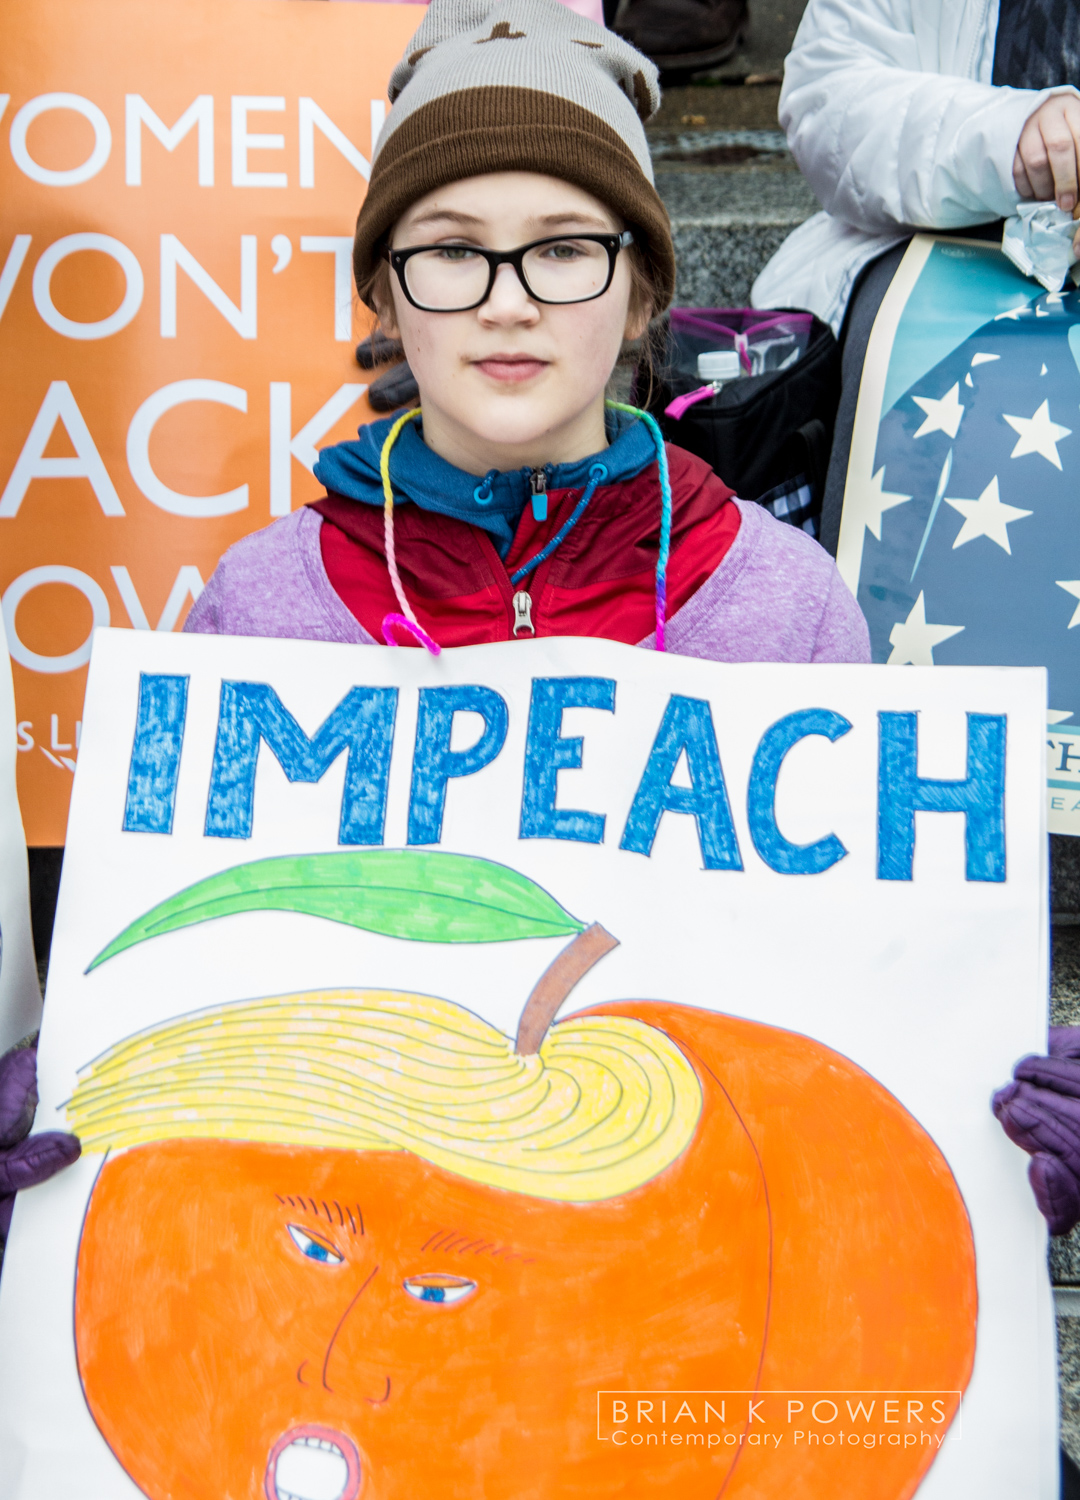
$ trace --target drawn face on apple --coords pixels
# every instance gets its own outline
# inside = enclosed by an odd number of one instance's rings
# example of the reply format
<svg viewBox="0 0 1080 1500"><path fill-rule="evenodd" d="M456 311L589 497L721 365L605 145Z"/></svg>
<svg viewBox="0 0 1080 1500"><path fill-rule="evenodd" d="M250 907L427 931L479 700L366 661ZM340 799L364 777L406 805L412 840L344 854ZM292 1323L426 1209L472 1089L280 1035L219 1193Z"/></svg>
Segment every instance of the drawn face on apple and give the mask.
<svg viewBox="0 0 1080 1500"><path fill-rule="evenodd" d="M644 1493L661 1500L901 1499L914 1494L935 1450L756 1447L745 1416L711 1446L617 1444L598 1429L601 1393L650 1398L674 1393L945 1390L946 1426L972 1373L976 1311L974 1247L963 1201L941 1152L897 1100L853 1063L808 1037L690 1006L645 1000L610 1002L550 1024L577 980L616 944L601 926L580 923L515 871L461 856L385 852L260 861L200 883L136 921L93 961L214 912L267 908L292 879L309 905L366 880L376 895L343 920L402 937L418 922L452 942L500 938L577 933L531 991L514 1041L451 1001L391 991L330 991L243 1001L176 1018L119 1042L85 1069L67 1111L87 1150L108 1153L86 1212L77 1265L74 1333L86 1401L110 1449L149 1500L621 1500ZM384 894L406 889L402 910Z"/></svg>
<svg viewBox="0 0 1080 1500"><path fill-rule="evenodd" d="M760 1166L732 1107L716 1092L706 1102L693 1148L644 1188L605 1203L549 1203L470 1182L403 1152L353 1152L214 1141L173 1141L135 1148L106 1162L90 1201L78 1264L76 1328L80 1373L92 1415L121 1464L152 1500L403 1500L438 1495L449 1500L520 1500L521 1495L625 1495L631 1467L627 1454L595 1439L598 1390L751 1388L760 1362L768 1301L769 1235ZM686 1495L713 1495L728 1456L668 1458L659 1472Z"/></svg>

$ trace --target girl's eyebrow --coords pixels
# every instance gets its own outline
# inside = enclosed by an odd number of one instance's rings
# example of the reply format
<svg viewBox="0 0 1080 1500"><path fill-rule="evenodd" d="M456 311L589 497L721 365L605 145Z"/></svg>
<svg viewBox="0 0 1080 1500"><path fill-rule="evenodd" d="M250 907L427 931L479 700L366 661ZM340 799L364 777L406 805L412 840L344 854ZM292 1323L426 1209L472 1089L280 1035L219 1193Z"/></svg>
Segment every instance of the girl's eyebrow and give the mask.
<svg viewBox="0 0 1080 1500"><path fill-rule="evenodd" d="M563 225L591 225L604 232L611 232L607 221L598 216L586 212L572 211L563 213L555 213L531 218L528 222L539 226L552 227Z"/></svg>
<svg viewBox="0 0 1080 1500"><path fill-rule="evenodd" d="M599 216L579 211L570 211L530 217L525 223L538 228L556 228L564 226L592 226L603 232L612 232L607 221ZM410 229L442 222L447 222L469 227L484 226L486 221L474 215L450 209L433 209L411 222Z"/></svg>
<svg viewBox="0 0 1080 1500"><path fill-rule="evenodd" d="M447 221L459 224L472 226L481 225L484 221L477 216L449 209L432 208L432 210L411 221L411 227L443 221Z"/></svg>

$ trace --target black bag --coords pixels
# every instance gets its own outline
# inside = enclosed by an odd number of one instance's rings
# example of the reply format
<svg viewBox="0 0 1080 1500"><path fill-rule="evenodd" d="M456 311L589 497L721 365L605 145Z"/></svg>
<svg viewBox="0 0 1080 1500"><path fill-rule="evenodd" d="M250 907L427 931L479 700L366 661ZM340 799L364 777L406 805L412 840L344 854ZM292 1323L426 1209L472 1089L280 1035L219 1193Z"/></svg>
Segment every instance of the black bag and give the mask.
<svg viewBox="0 0 1080 1500"><path fill-rule="evenodd" d="M664 320L665 353L659 370L651 375L643 359L634 373L634 395L657 420L668 441L704 459L740 498L765 502L773 512L816 533L816 525L808 524L820 511L840 390L840 351L831 329L811 314L795 310L723 309L674 309ZM672 402L704 388L697 366L698 354L735 348L747 373L725 384L720 391L684 405L680 416L666 414Z"/></svg>

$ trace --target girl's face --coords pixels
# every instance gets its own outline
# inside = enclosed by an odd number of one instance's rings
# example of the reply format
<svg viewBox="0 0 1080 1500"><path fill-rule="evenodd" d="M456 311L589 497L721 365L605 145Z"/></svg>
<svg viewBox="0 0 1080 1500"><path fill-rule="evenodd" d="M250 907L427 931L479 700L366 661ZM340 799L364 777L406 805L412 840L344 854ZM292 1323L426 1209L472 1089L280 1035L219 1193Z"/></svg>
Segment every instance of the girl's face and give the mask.
<svg viewBox="0 0 1080 1500"><path fill-rule="evenodd" d="M426 312L411 306L391 273L393 308L383 320L400 338L420 390L426 444L454 465L474 473L582 459L606 446L603 418L604 390L624 338L641 336L648 316L630 318L631 272L626 250L619 252L612 284L602 296L581 304L549 305L533 301L510 265L500 265L489 299L467 312ZM526 172L503 172L456 181L419 199L394 226L391 248L447 243L509 251L535 240L560 234L620 232L625 226L605 205L580 188L550 176Z"/></svg>

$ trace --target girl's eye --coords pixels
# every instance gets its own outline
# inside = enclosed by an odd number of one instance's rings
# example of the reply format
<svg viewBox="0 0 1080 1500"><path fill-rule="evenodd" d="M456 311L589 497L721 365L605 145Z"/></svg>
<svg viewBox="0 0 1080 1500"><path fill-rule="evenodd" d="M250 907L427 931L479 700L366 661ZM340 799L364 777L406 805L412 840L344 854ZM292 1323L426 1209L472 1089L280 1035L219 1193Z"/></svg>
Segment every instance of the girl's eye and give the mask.
<svg viewBox="0 0 1080 1500"><path fill-rule="evenodd" d="M320 1240L315 1239L296 1225L288 1224L288 1231L294 1243L303 1255L321 1264L341 1264L344 1258Z"/></svg>
<svg viewBox="0 0 1080 1500"><path fill-rule="evenodd" d="M454 263L460 263L474 257L474 252L465 246L443 246L441 250L441 257L445 260Z"/></svg>
<svg viewBox="0 0 1080 1500"><path fill-rule="evenodd" d="M577 260L582 254L584 248L572 242L560 242L547 247L545 253L550 259L562 261Z"/></svg>
<svg viewBox="0 0 1080 1500"><path fill-rule="evenodd" d="M445 1274L435 1273L408 1278L402 1284L407 1293L418 1301L435 1304L446 1305L460 1301L476 1289L476 1283L467 1279Z"/></svg>

